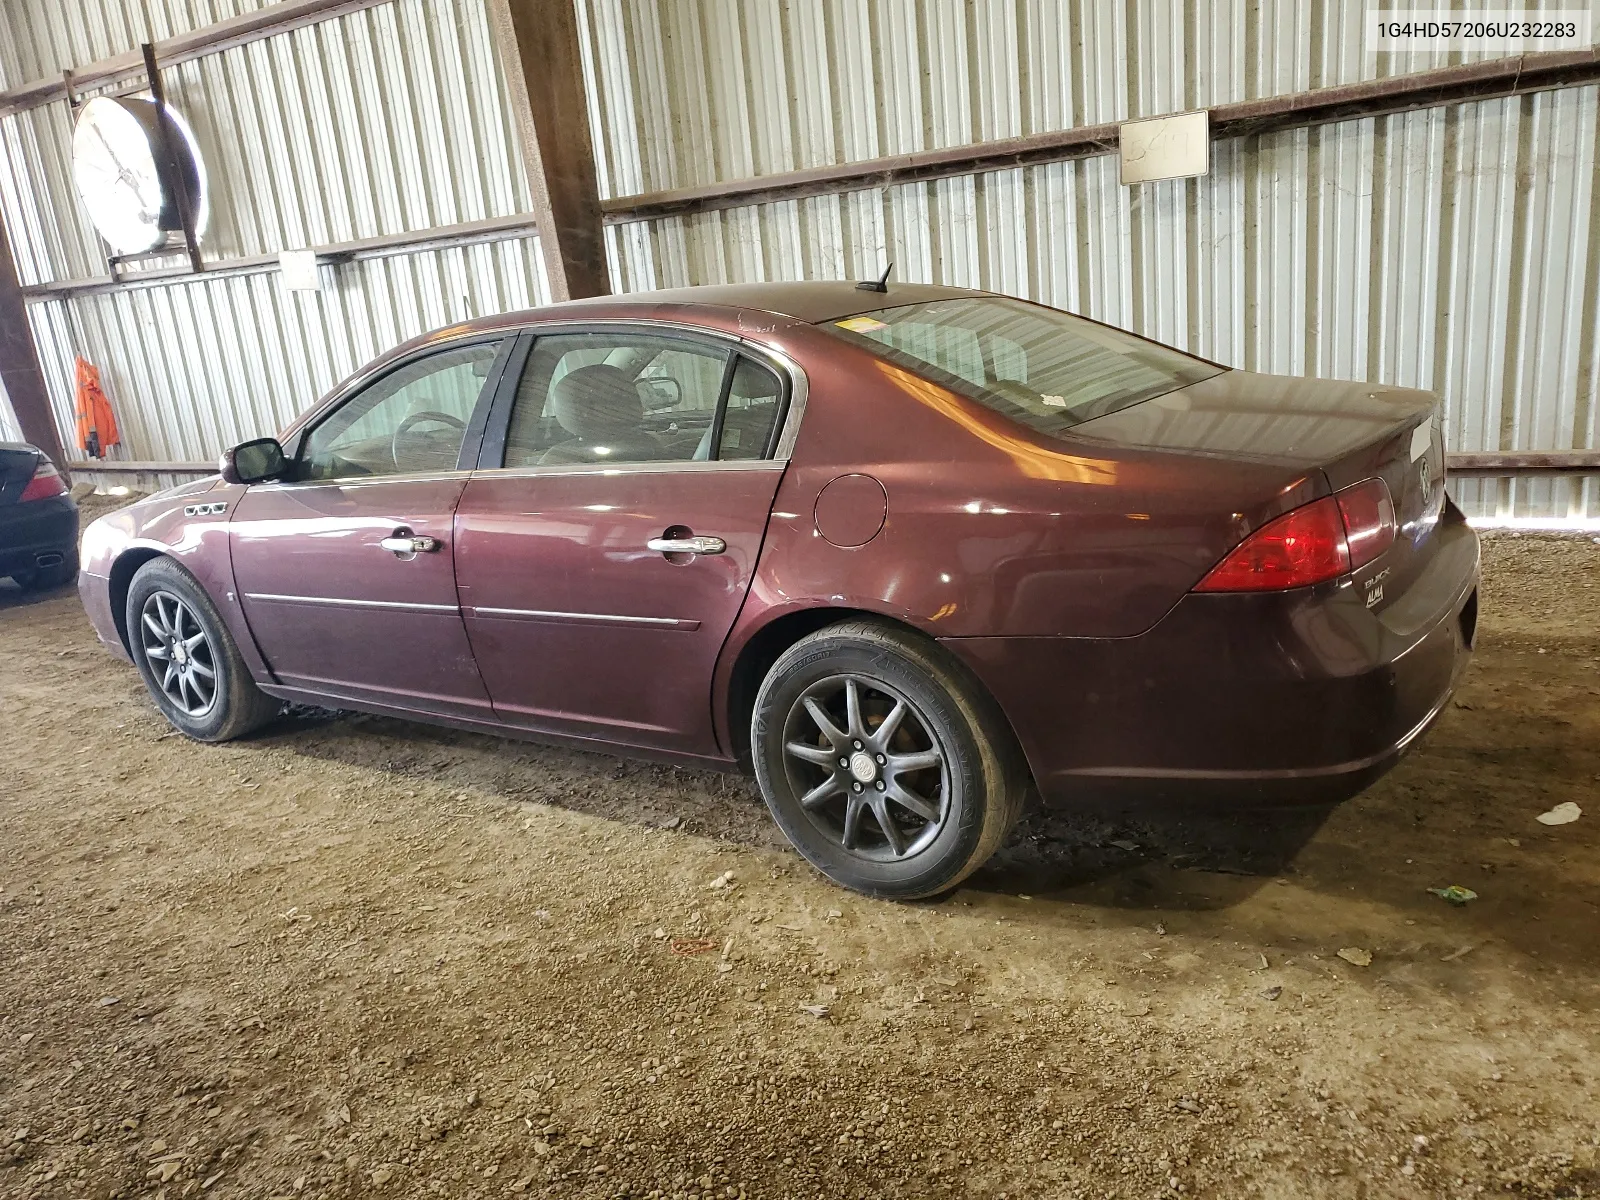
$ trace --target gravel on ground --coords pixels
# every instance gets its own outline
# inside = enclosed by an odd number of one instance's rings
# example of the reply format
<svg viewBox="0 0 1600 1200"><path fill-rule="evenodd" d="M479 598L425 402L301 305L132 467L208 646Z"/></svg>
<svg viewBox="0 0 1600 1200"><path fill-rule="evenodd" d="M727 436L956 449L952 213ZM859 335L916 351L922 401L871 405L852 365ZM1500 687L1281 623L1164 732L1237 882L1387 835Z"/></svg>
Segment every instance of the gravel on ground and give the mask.
<svg viewBox="0 0 1600 1200"><path fill-rule="evenodd" d="M1596 1196L1600 1176L1600 547L1585 538L1489 537L1479 654L1451 709L1396 771L1335 810L1032 813L995 863L950 897L914 905L871 902L828 885L780 842L750 781L356 715L301 712L237 744L202 747L174 734L147 701L136 673L96 645L71 590L30 598L0 584L0 956L0 1195L22 1197L713 1197ZM1584 814L1562 826L1536 819L1566 801ZM1456 907L1430 890L1456 885L1478 897Z"/></svg>

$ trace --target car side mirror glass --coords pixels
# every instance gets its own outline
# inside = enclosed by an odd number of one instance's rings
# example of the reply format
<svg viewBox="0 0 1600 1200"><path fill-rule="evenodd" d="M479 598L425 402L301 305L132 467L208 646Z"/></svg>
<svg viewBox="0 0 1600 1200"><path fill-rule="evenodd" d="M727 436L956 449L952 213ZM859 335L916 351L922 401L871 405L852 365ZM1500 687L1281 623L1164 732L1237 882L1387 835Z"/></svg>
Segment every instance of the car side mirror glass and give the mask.
<svg viewBox="0 0 1600 1200"><path fill-rule="evenodd" d="M221 461L221 474L226 483L247 485L279 478L287 472L288 464L283 448L275 438L267 437L242 443L225 452Z"/></svg>

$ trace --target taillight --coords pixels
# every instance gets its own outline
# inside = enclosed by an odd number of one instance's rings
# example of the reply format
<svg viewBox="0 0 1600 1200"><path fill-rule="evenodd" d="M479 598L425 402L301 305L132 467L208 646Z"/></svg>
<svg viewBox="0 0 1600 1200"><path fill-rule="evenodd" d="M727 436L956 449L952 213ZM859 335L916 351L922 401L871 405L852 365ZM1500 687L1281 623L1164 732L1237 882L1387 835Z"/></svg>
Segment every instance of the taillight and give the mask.
<svg viewBox="0 0 1600 1200"><path fill-rule="evenodd" d="M1232 592L1282 590L1303 587L1333 579L1376 559L1395 541L1394 509L1387 487L1381 479L1372 478L1284 514L1252 533L1197 584L1194 590L1204 592Z"/></svg>
<svg viewBox="0 0 1600 1200"><path fill-rule="evenodd" d="M65 494L68 490L65 481L54 465L47 460L42 459L31 479L24 489L19 499L19 503L43 499Z"/></svg>
<svg viewBox="0 0 1600 1200"><path fill-rule="evenodd" d="M1396 530L1394 507L1387 485L1381 478L1373 478L1341 490L1335 497L1344 521L1352 569L1361 567L1383 554L1394 542Z"/></svg>
<svg viewBox="0 0 1600 1200"><path fill-rule="evenodd" d="M1351 569L1343 522L1337 502L1330 496L1303 506L1281 516L1257 530L1227 556L1194 588L1203 592L1226 592L1278 590L1302 587L1338 577Z"/></svg>

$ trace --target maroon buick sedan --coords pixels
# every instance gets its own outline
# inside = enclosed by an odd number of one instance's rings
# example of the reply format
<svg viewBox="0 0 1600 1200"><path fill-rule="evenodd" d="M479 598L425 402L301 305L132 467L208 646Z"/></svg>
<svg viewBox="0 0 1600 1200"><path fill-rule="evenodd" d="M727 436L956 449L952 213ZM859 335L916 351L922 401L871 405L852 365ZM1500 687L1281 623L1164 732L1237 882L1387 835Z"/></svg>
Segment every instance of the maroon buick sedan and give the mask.
<svg viewBox="0 0 1600 1200"><path fill-rule="evenodd" d="M202 742L236 738L271 720L286 699L754 771L774 818L804 856L838 883L880 896L923 897L952 887L999 847L1031 788L1055 804L1103 793L1289 801L1348 797L1389 768L1440 713L1473 645L1478 542L1445 492L1438 405L1426 392L1237 372L1062 311L991 294L933 286L803 283L699 288L577 302L450 327L407 344L357 374L283 432L230 450L218 476L174 489L93 523L85 536L81 596L102 642L137 665L155 703L178 730Z"/></svg>

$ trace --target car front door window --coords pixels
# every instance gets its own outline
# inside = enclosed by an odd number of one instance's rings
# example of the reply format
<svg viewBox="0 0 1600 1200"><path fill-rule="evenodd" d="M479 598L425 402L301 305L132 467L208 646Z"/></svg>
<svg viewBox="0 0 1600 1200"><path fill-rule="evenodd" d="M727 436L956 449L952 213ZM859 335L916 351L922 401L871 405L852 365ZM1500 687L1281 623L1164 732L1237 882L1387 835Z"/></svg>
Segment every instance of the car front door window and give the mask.
<svg viewBox="0 0 1600 1200"><path fill-rule="evenodd" d="M490 379L497 352L508 344L503 338L448 347L407 361L342 400L304 439L295 474L283 483L253 485L235 500L228 525L234 582L245 619L277 683L304 695L473 719L493 717L459 607L453 537L456 509L471 473L457 470L464 436Z"/></svg>
<svg viewBox="0 0 1600 1200"><path fill-rule="evenodd" d="M484 342L446 350L402 365L344 403L310 432L300 454L296 477L305 481L455 470L470 418L499 349L498 342Z"/></svg>

